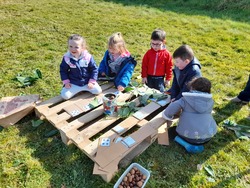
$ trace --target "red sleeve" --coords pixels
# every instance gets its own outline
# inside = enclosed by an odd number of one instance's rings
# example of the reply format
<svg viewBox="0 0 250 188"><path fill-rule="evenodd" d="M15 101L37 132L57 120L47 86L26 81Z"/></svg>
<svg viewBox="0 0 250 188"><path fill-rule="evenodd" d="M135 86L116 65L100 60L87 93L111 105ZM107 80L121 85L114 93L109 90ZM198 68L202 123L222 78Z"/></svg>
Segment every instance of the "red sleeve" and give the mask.
<svg viewBox="0 0 250 188"><path fill-rule="evenodd" d="M166 67L166 72L165 70L166 74L166 80L171 80L172 78L172 74L173 60L171 54L169 53L167 58Z"/></svg>
<svg viewBox="0 0 250 188"><path fill-rule="evenodd" d="M148 60L147 56L148 52L147 51L142 60L142 66L141 77L143 78L148 76Z"/></svg>

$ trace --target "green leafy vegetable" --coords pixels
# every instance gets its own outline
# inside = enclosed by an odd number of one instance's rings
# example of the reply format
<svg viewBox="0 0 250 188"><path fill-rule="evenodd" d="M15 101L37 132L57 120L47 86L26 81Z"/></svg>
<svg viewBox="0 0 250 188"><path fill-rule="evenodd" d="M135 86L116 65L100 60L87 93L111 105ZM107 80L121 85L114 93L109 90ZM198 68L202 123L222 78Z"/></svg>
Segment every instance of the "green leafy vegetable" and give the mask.
<svg viewBox="0 0 250 188"><path fill-rule="evenodd" d="M37 69L33 71L34 76L23 76L23 75L19 73L15 78L13 78L14 81L18 81L20 83L21 87L24 87L29 86L35 83L37 79L41 79L42 78L42 74L40 70L38 69Z"/></svg>
<svg viewBox="0 0 250 188"><path fill-rule="evenodd" d="M245 140L249 140L250 136L250 126L244 125L239 125L233 121L228 119L223 122L223 123L225 127L229 129L234 131L236 136L240 139Z"/></svg>
<svg viewBox="0 0 250 188"><path fill-rule="evenodd" d="M33 120L31 121L32 125L32 127L36 128L44 122L45 121L38 119L40 120Z"/></svg>

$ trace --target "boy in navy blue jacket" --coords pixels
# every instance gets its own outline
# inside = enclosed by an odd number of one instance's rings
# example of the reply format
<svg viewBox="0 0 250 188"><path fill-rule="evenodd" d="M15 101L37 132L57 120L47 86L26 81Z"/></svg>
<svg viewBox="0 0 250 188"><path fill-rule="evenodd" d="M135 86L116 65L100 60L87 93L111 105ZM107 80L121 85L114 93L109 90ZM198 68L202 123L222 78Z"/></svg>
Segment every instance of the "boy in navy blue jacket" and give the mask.
<svg viewBox="0 0 250 188"><path fill-rule="evenodd" d="M173 54L174 61L175 67L173 71L174 75L173 82L171 87L169 91L171 95L171 101L173 101L177 100L181 98L183 92L187 92L189 91L188 84L193 78L197 77L201 77L201 66L197 58L194 57L194 55L193 51L190 46L186 45L183 45L178 48L177 48Z"/></svg>
<svg viewBox="0 0 250 188"><path fill-rule="evenodd" d="M63 90L62 88L61 94L62 98L67 99L72 97L81 91L88 91L94 94L98 94L102 92L102 89L96 81L98 76L98 68L95 62L93 57L86 49L86 44L85 39L81 36L77 34L74 34L69 37L68 42L68 51L63 57L62 61L60 65L60 73L61 79L64 85Z"/></svg>

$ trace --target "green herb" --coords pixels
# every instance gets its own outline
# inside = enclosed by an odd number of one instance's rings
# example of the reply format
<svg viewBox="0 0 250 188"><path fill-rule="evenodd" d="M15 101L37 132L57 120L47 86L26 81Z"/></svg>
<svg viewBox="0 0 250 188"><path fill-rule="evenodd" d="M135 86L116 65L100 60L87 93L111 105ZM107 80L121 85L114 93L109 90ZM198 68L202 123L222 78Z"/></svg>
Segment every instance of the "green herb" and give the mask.
<svg viewBox="0 0 250 188"><path fill-rule="evenodd" d="M34 76L23 76L23 75L19 73L15 78L13 78L14 81L18 81L19 82L21 87L24 87L29 86L35 83L37 79L42 79L42 74L40 70L38 69L37 69L33 71Z"/></svg>

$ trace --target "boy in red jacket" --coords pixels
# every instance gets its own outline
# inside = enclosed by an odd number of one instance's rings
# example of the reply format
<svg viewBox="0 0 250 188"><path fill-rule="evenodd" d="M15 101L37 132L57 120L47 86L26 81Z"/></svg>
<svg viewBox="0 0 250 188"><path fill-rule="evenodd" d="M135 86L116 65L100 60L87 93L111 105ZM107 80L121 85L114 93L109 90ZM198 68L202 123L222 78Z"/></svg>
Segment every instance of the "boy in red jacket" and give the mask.
<svg viewBox="0 0 250 188"><path fill-rule="evenodd" d="M142 82L148 86L148 87L156 89L162 92L166 91L165 90L165 87L169 87L170 85L170 81L172 77L172 68L173 64L172 61L172 57L170 53L166 48L165 46L166 40L165 41L166 36L166 32L160 29L155 29L157 30L154 30L151 36L151 49L148 50L144 56L142 62L142 70L141 74L142 78ZM164 83L164 79L165 77L165 81Z"/></svg>

